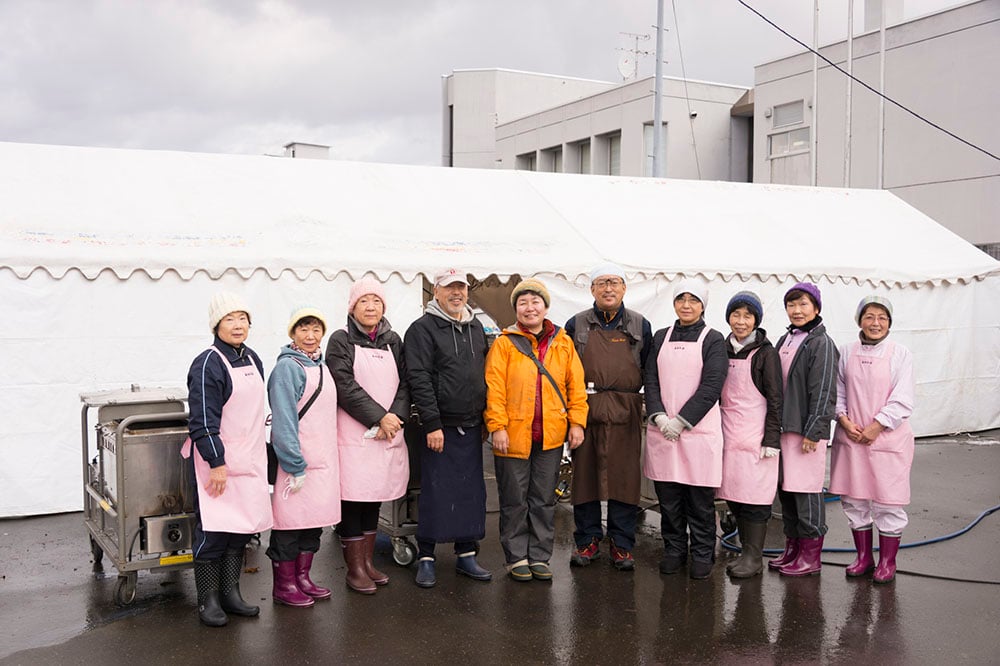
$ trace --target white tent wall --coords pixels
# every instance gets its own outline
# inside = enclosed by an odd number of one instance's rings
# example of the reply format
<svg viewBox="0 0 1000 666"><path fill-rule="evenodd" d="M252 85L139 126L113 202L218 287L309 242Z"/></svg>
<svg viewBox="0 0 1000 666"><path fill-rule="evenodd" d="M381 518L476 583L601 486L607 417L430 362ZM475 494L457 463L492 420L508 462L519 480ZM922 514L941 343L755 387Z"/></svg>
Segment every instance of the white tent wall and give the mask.
<svg viewBox="0 0 1000 666"><path fill-rule="evenodd" d="M286 328L292 308L304 304L317 305L327 316L331 329L345 325L348 293L354 278L343 272L329 280L317 272L301 280L287 272L277 280L258 270L245 279L231 270L215 280L200 272L186 281L170 270L156 281L139 271L123 281L107 270L91 281L75 270L57 280L38 269L24 280L0 268L0 333L4 369L0 379L0 450L6 463L0 471L0 517L29 515L78 510L82 507L81 393L137 385L185 388L189 363L213 341L207 320L208 301L216 291L227 290L241 294L252 310L252 328L248 343L260 356L269 374L281 346L288 343ZM398 275L390 275L385 283L389 321L400 321L400 334L421 312L421 280L406 282Z"/></svg>
<svg viewBox="0 0 1000 666"><path fill-rule="evenodd" d="M1000 275L966 285L941 285L923 288L892 288L819 280L823 302L822 315L829 334L839 348L858 339L858 329L854 316L858 302L865 296L873 293L890 299L895 310L890 338L909 348L915 357L916 406L910 423L918 437L1000 427ZM782 297L797 280L718 279L705 281L709 288L706 323L727 335L730 329L725 319L725 305L738 291L751 290L760 295L765 312L762 324L774 344L788 325ZM625 299L626 306L643 313L656 330L672 325L676 318L672 303L676 275L671 279L661 276L654 279L630 279ZM549 285L553 301L550 317L562 326L572 314L590 305L592 301L585 279L575 284L542 275Z"/></svg>

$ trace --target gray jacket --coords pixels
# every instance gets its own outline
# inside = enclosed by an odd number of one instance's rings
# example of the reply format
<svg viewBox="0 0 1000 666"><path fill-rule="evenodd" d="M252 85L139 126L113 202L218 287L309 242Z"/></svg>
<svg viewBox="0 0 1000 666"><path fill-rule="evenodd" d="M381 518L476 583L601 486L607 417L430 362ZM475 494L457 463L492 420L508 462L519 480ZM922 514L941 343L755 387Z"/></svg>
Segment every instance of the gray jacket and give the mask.
<svg viewBox="0 0 1000 666"><path fill-rule="evenodd" d="M783 402L782 431L788 433L797 433L813 441L829 439L831 422L835 417L837 393L836 383L839 353L832 339L827 335L824 324L820 324L806 334L806 338L799 347L789 369L785 386ZM789 334L785 332L775 346L779 353Z"/></svg>

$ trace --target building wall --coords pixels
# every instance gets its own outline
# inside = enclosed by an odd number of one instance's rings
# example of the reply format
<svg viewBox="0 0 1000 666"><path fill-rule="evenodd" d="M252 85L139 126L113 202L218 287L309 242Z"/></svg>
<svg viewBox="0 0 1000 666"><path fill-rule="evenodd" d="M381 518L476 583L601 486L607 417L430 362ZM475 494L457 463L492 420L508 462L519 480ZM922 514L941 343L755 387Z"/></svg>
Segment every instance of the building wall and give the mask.
<svg viewBox="0 0 1000 666"><path fill-rule="evenodd" d="M527 168L533 155L536 170L556 171L550 156L559 151L563 154L561 171L568 173L609 173L611 137L620 137L620 164L618 175L639 176L650 175L651 131L653 112L653 78L646 78L496 126L496 166L503 168ZM747 89L734 86L689 81L687 87L691 110L696 116L690 120L683 80L664 78L663 113L667 177L714 180L748 180L746 131L738 138L747 121L730 117L730 109ZM580 145L588 142L590 146L590 164L579 165Z"/></svg>
<svg viewBox="0 0 1000 666"><path fill-rule="evenodd" d="M892 27L886 30L885 94L916 112L993 153L1000 152L996 120L1000 115L1000 87L996 84L1000 54L1000 1L982 0ZM887 102L885 106L884 187L972 243L982 245L1000 242L1000 162L959 142ZM755 115L753 181L764 183L810 184L810 151L774 160L768 154L768 136L780 131L774 127L773 107L796 100L804 100L804 122L794 127L812 130L812 54L805 53L758 66L755 70ZM829 66L820 67L818 90L818 185L839 187L845 184L846 77ZM878 96L855 83L853 87L850 187L876 188L878 175ZM879 77L879 36L877 31L854 38L853 75L877 89ZM846 69L846 41L823 48L821 53Z"/></svg>
<svg viewBox="0 0 1000 666"><path fill-rule="evenodd" d="M442 121L442 164L446 166L488 168L495 168L495 132L497 124L615 87L615 83L501 69L456 70L442 79L443 116Z"/></svg>

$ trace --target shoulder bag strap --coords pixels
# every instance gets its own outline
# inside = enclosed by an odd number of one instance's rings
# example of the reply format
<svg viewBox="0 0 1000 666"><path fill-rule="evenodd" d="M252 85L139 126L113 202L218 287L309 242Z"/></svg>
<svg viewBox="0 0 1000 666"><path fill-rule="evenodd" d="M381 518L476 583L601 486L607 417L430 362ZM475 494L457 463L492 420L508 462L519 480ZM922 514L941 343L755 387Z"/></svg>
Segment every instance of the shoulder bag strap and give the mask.
<svg viewBox="0 0 1000 666"><path fill-rule="evenodd" d="M516 349L531 359L539 370L549 381L555 390L563 406L568 415L568 406L555 380L549 372L543 365L532 351L530 341L525 337L518 335L507 336Z"/></svg>

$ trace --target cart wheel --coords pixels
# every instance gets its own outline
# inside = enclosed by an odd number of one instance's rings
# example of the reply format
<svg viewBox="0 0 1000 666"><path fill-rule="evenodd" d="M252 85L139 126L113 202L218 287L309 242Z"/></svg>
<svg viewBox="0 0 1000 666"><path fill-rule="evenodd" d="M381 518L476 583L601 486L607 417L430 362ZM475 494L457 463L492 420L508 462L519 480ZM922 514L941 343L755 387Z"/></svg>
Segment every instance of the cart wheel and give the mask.
<svg viewBox="0 0 1000 666"><path fill-rule="evenodd" d="M93 571L103 571L103 564L102 562L104 553L101 547L91 535L89 539L93 560Z"/></svg>
<svg viewBox="0 0 1000 666"><path fill-rule="evenodd" d="M417 553L416 547L411 542L404 538L392 538L393 559L396 564L403 567L409 566L415 561Z"/></svg>
<svg viewBox="0 0 1000 666"><path fill-rule="evenodd" d="M116 603L120 606L128 606L134 602L136 595L137 574L133 572L128 574L118 576L118 580L115 589L114 598Z"/></svg>

